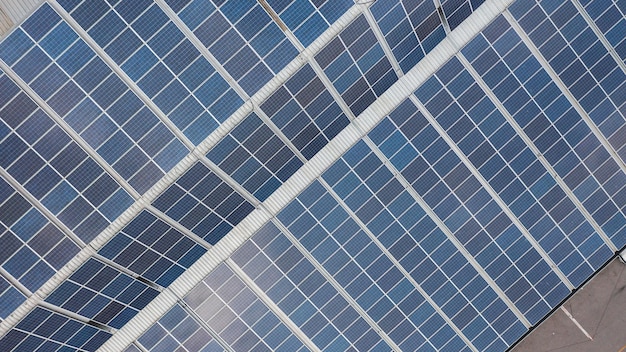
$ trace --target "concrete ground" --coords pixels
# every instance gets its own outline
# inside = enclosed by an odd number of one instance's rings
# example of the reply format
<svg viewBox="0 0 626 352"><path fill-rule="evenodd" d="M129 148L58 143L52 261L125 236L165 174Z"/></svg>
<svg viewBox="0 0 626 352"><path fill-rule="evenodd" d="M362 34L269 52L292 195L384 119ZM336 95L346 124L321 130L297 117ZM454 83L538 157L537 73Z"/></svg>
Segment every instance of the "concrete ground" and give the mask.
<svg viewBox="0 0 626 352"><path fill-rule="evenodd" d="M543 352L547 351L572 352L626 352L626 265L615 258L590 281L528 335L510 351L515 352Z"/></svg>

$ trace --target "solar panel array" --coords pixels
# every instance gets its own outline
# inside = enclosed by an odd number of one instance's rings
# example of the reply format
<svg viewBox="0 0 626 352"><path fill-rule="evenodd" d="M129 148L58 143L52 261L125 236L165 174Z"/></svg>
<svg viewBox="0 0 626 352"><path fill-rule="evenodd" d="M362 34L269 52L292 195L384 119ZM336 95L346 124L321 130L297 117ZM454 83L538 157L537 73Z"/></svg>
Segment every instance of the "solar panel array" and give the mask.
<svg viewBox="0 0 626 352"><path fill-rule="evenodd" d="M626 242L626 45L624 39L626 5L620 1L516 1L506 10L489 0L337 1L309 0L48 0L0 41L0 351L94 351L103 346L128 351L410 351L506 351L598 271ZM454 33L473 31L477 34L458 43ZM213 258L225 258L207 269L199 268ZM130 331L132 339L115 346ZM452 44L459 48L442 56Z"/></svg>

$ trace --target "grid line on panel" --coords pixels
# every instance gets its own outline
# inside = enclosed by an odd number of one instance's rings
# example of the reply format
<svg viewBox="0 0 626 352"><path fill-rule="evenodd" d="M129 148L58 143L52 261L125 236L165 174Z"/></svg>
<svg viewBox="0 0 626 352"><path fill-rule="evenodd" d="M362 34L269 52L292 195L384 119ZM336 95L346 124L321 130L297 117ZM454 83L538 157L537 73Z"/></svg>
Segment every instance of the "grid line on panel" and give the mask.
<svg viewBox="0 0 626 352"><path fill-rule="evenodd" d="M328 283L330 283L333 287L348 303L352 308L358 312L360 316L364 319L375 332L379 334L384 341L395 350L400 351L401 349L378 324L370 316L358 302L348 293L344 287L339 284L336 280L310 252L298 241L297 237L293 235L292 231L287 228L283 223L283 222L277 219L276 223L273 224L290 240L292 246L298 249L301 254L314 266L316 270L322 274Z"/></svg>
<svg viewBox="0 0 626 352"><path fill-rule="evenodd" d="M51 108L123 177L127 178L130 185L141 193L173 166L188 150L176 137L104 62L96 54L85 42L56 12L49 4L45 3L21 26L12 33L8 42L15 41L27 47L31 50L16 63L9 47L0 44L3 57L40 97L48 102ZM47 67L36 79L32 77L31 70L24 62L30 62L33 56L38 57ZM46 34L37 31L38 26L55 27Z"/></svg>
<svg viewBox="0 0 626 352"><path fill-rule="evenodd" d="M30 87L24 83L21 77L17 76L11 68L6 65L4 61L0 60L0 69L17 84L23 91L28 93L29 98L35 101L40 108L50 117L55 121L58 126L62 128L64 132L68 134L91 158L97 161L99 165L121 185L127 193L131 195L136 199L140 197L140 196L134 188L129 185L127 181L120 176L118 172L111 167L108 163L71 128L67 124L38 94L34 93Z"/></svg>
<svg viewBox="0 0 626 352"><path fill-rule="evenodd" d="M418 90L418 94L437 120L477 169L493 186L496 191L539 243L576 286L582 282L611 255L608 247L596 246L604 257L581 266L586 260L584 253L591 254L586 250L580 251L582 242L589 237L591 243L600 240L588 224L584 224L583 216L578 212L552 177L523 142L521 138L515 136L515 131L489 98L495 96L491 91L483 92L470 73L463 70L463 66L457 58L453 58L426 84ZM580 235L567 237L564 233L573 233L578 226ZM486 32L493 30L493 26L498 26L497 22L489 27ZM448 102L446 107L438 103L443 100Z"/></svg>
<svg viewBox="0 0 626 352"><path fill-rule="evenodd" d="M295 334L303 343L307 347L312 351L321 351L301 330L267 295L230 257L226 262L229 267L257 296L262 302L266 304L271 311Z"/></svg>
<svg viewBox="0 0 626 352"><path fill-rule="evenodd" d="M397 76L397 77L401 77L404 73L397 59L393 53L391 48L388 43L383 34L370 9L364 13L369 25L377 39L378 42L381 46L387 58L391 64Z"/></svg>
<svg viewBox="0 0 626 352"><path fill-rule="evenodd" d="M421 287L408 272L380 241L355 213L351 210L326 181L321 178L317 180L323 185L326 190L340 205L345 211L349 213L351 217L367 235L372 242L376 244L376 245L393 264L416 289L446 322L465 343L474 351L479 351L443 310L432 299ZM367 137L363 138L367 141Z"/></svg>
<svg viewBox="0 0 626 352"><path fill-rule="evenodd" d="M604 35L606 39L621 59L626 63L626 39L622 34L626 25L626 6L622 3L618 1L610 1L587 0L583 2L579 0L578 3L584 7L584 10L592 21Z"/></svg>
<svg viewBox="0 0 626 352"><path fill-rule="evenodd" d="M566 74L558 75L555 69L555 62L549 62L544 52L534 43L539 39L533 39L514 17L509 10L503 13L504 17L522 40L534 55L546 72L582 118L595 136L609 153L614 160L620 167L622 172L626 172L626 162L618 152L617 148L624 148L620 145L614 146L594 122L590 115L593 111L588 110L597 107L589 105L597 101L585 102L583 107L584 100L594 95L602 96L603 95L607 97L611 104L616 104L600 82L595 84L600 93L590 87L584 88L585 97L576 97L573 90L579 82L581 85L588 84L587 80L596 80L584 74L578 82L572 84L568 87L565 82L563 76ZM569 59L573 62L577 62L578 66L573 65L568 68L576 70L581 68L585 69L581 61L578 57L578 53L573 53L574 57ZM547 17L543 23L549 23L553 26L551 17ZM553 38L560 38L561 34L558 28ZM603 61L597 64L609 66L611 64ZM578 70L574 75L581 76ZM595 46L592 50L599 51ZM543 10L539 10L544 17ZM615 90L624 89L622 84L621 88ZM599 58L593 58L595 62ZM624 72L622 71L622 77L624 77ZM600 109L595 111L601 113ZM602 46L605 51L607 49Z"/></svg>
<svg viewBox="0 0 626 352"><path fill-rule="evenodd" d="M484 81L467 60L462 53L458 53L457 57L467 71L473 76L475 80L482 88L506 119L509 124L514 128L518 136L523 139L527 147L530 148L544 167L549 172L559 185L567 194L570 199L576 206L588 222L592 225L596 232L600 235L607 246L614 252L618 250L614 243L578 199L574 194L572 189L567 185L553 167L536 147L508 111L486 85Z"/></svg>
<svg viewBox="0 0 626 352"><path fill-rule="evenodd" d="M83 247L87 246L87 244L77 236L75 235L73 231L55 217L46 207L41 204L41 202L34 197L18 182L9 174L2 168L0 171L0 176L10 183L22 196L29 200L29 202L51 222L57 227L62 230L64 234L73 240L78 246Z"/></svg>
<svg viewBox="0 0 626 352"><path fill-rule="evenodd" d="M420 84L441 65L463 45L494 18L507 8L510 2L500 2L488 1L473 14L476 23L468 24L468 20L460 25L460 31L455 31L423 61L418 66L419 68L407 73L407 78L403 77L402 81L395 85L373 104L361 118L355 120L352 124L361 126L364 130L369 130L396 105L402 101L401 95L407 96L412 93L412 87ZM290 178L284 185L264 202L264 207L273 213L277 212L304 187L316 177L330 163L352 144L361 138L361 134L349 125L340 134L340 138L333 139L330 144L302 167L295 177ZM233 251L233 246L238 246L242 241L239 237L243 236L246 238L251 235L250 227L257 228L268 220L270 215L258 209L240 223L239 227L212 249L217 254L226 257ZM127 324L123 329L124 334L117 334L105 344L106 350L121 344L125 346L131 342L136 330L143 331L148 321L139 319L154 319L157 306L159 312L163 312L163 307L158 305L172 301L163 296L163 300L158 298L148 306L145 314L139 313L138 317ZM206 270L208 263L216 259L205 255L191 269L186 271L178 280L176 285L171 286L164 292L173 291L188 290L189 285L184 279L190 279L195 282L201 279L196 272ZM348 11L345 16L347 22L337 23L337 27L331 26L332 31L337 32L364 9L360 6L354 6L354 12ZM331 32L326 32L307 49L318 50L327 41L333 38ZM210 137L204 142L211 143L212 138ZM242 114L241 119L246 115Z"/></svg>
<svg viewBox="0 0 626 352"><path fill-rule="evenodd" d="M602 43L611 56L612 56L624 73L626 73L626 63L624 62L624 58L620 57L616 50L606 37L602 30L598 26L595 21L594 22L590 15L585 9L579 0L570 0L574 5L582 16L586 21L588 26L592 29L598 38ZM622 17L622 24L624 20Z"/></svg>
<svg viewBox="0 0 626 352"><path fill-rule="evenodd" d="M167 116L136 84L113 60L70 15L67 11L55 1L51 1L50 4L62 17L64 21L70 24L75 32L79 34L82 39L87 42L91 49L95 51L99 57L104 59L107 64L117 76L121 78L131 91L139 97L145 106L148 106L153 113L161 120L178 139L184 142L186 147L190 150L193 148L193 145L189 140L172 122Z"/></svg>
<svg viewBox="0 0 626 352"><path fill-rule="evenodd" d="M574 152L573 157L579 165L564 178L565 183L573 183L575 189L583 186L581 176L575 176L576 171L580 171L582 175L586 174L596 178L601 167L591 160L585 159L591 154L597 154L585 149L596 146L595 151L603 151L608 159L605 164L612 162L616 167L616 173L624 175L626 167L618 154L617 156L614 150L610 144L604 137L576 99L572 95L559 77L531 41L509 12L503 12L504 17L516 33L526 45L539 65L539 68L546 72L558 90L558 94L564 96L566 101L582 119L586 134L588 134L583 141L573 139L578 144L570 146ZM609 219L590 208L589 200L593 197L579 191L577 197L585 199L582 203L606 231L610 228L613 233L610 238L618 248L626 242L626 219L622 208L607 196L607 203L596 205L604 208L606 204L614 204L611 209L617 214ZM600 190L614 196L619 193L617 189L612 194L601 185ZM572 132L568 132L565 136L569 144L571 138L567 138ZM603 182L594 181L598 186L611 180ZM562 160L557 164L562 164L566 161ZM602 221L596 217L602 216ZM558 131L563 130L557 126Z"/></svg>
<svg viewBox="0 0 626 352"><path fill-rule="evenodd" d="M238 94L246 100L250 99L250 95L244 91L240 85L207 48L202 44L197 36L189 28L166 2L166 0L157 0L155 1L166 14L173 23L177 26L180 31L184 33L186 38L190 40L198 51L203 55L229 84L236 90Z"/></svg>
<svg viewBox="0 0 626 352"><path fill-rule="evenodd" d="M480 275L498 295L499 298L506 303L510 310L515 313L516 317L528 328L532 325L523 314L508 297L504 292L454 235L445 223L433 210L413 188L406 179L387 157L381 152L379 147L373 143L368 136L366 140L372 150L380 159L384 164L393 174L396 179L402 184L404 188L412 197L415 201L437 225L437 227L443 231L448 239L452 242L457 249Z"/></svg>
<svg viewBox="0 0 626 352"><path fill-rule="evenodd" d="M530 233L528 229L523 225L519 219L510 209L489 183L467 158L455 143L453 142L439 123L419 100L411 95L411 100L417 105L420 110L450 147L463 163L481 183L482 185L505 213L509 217L524 236L540 254L545 261L549 264L552 269L566 286L573 291L574 286L558 267Z"/></svg>

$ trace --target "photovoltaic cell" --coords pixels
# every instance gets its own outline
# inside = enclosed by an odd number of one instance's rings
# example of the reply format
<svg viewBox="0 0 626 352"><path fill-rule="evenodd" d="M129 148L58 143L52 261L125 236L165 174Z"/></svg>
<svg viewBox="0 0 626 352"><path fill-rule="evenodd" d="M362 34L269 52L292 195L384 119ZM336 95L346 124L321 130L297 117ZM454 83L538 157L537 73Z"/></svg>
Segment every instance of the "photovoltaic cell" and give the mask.
<svg viewBox="0 0 626 352"><path fill-rule="evenodd" d="M464 167L459 158L410 100L406 100L373 130L370 134L383 153L424 201L445 224L458 241L480 265L531 323L536 322L568 295L569 291L511 220L490 196L476 178L467 170L454 177L453 170ZM361 142L359 155L366 155L367 147ZM389 139L396 147L390 148L381 143Z"/></svg>
<svg viewBox="0 0 626 352"><path fill-rule="evenodd" d="M562 271L576 287L580 285L613 254L551 175L534 155L491 102L458 60L453 58L419 89L417 95L439 124L455 142L473 165L487 181ZM457 168L450 177L456 177L467 172L464 168ZM442 107L440 101L452 102Z"/></svg>
<svg viewBox="0 0 626 352"><path fill-rule="evenodd" d="M235 351L309 351L304 345L232 270L226 264L221 263L195 287L188 294L184 299L185 303L194 311L197 316L229 346Z"/></svg>
<svg viewBox="0 0 626 352"><path fill-rule="evenodd" d="M89 320L118 329L124 325L151 301L159 292L146 284L92 257L88 260L69 277L65 280L47 297L45 301L84 317Z"/></svg>
<svg viewBox="0 0 626 352"><path fill-rule="evenodd" d="M111 333L93 325L70 318L42 307L37 306L0 340L0 350L9 352L28 351L95 351L110 337Z"/></svg>
<svg viewBox="0 0 626 352"><path fill-rule="evenodd" d="M232 259L300 329L312 341L321 349L349 351L390 350L390 348L355 310L308 260L273 223L268 223L262 228L248 241L233 254Z"/></svg>
<svg viewBox="0 0 626 352"><path fill-rule="evenodd" d="M81 248L50 222L22 196L6 183L4 179L0 178L0 186L3 194L0 198L0 241L4 244L0 250L0 265L10 275L28 290L33 293L38 289L60 269L77 254ZM0 294L0 307L14 307L21 295L14 288ZM0 315L3 319L7 315Z"/></svg>
<svg viewBox="0 0 626 352"><path fill-rule="evenodd" d="M200 162L198 162L192 167L153 202L153 206L202 238L209 244L214 245L253 210L254 206Z"/></svg>
<svg viewBox="0 0 626 352"><path fill-rule="evenodd" d="M112 71L77 35L48 5L44 4L31 18L38 18L38 26L54 28L46 34L41 34L38 43L27 43L33 48L12 66L16 73L62 118L125 179L140 193L145 192L174 165L188 153L187 149ZM26 33L34 37L38 29L35 25L30 26L28 21L24 23ZM40 76L35 76L33 70L39 70ZM20 37L26 41L32 41L26 37ZM57 62L51 62L50 58L56 58ZM6 61L7 56L0 55ZM133 142L139 145L132 147ZM83 66L75 66L77 62ZM56 16L47 15L52 13Z"/></svg>
<svg viewBox="0 0 626 352"><path fill-rule="evenodd" d="M356 117L379 96L383 93L397 80L397 76L363 14L356 19L314 57L353 113Z"/></svg>
<svg viewBox="0 0 626 352"><path fill-rule="evenodd" d="M185 5L178 1L166 1L201 42L239 84L250 97L255 93L298 54L297 50L289 41L285 35L257 1L226 1L194 0L186 1Z"/></svg>
<svg viewBox="0 0 626 352"><path fill-rule="evenodd" d="M0 275L0 322L7 317L25 301L26 297L13 285L4 277Z"/></svg>
<svg viewBox="0 0 626 352"><path fill-rule="evenodd" d="M322 81L317 77L311 66L307 64L286 82L284 86L276 90L260 107L261 109L294 145L306 159L310 159L320 150L348 124L349 120L324 86Z"/></svg>
<svg viewBox="0 0 626 352"><path fill-rule="evenodd" d="M439 43L445 36L445 32L433 2L428 0L420 1L377 1L373 3L370 9L396 60L404 72L408 71Z"/></svg>
<svg viewBox="0 0 626 352"><path fill-rule="evenodd" d="M135 217L131 222L98 251L99 254L132 271L144 279L164 287L168 286L200 257L206 252L205 248L172 227L147 210L143 210L140 214Z"/></svg>
<svg viewBox="0 0 626 352"><path fill-rule="evenodd" d="M414 286L401 272L384 252L370 238L326 190L320 183L315 182L279 215L294 236L319 263L326 269L360 306L402 350L464 350L464 343ZM463 300L460 295L452 299L451 307L456 305L455 313L460 309L458 300ZM316 221L313 227L302 227L302 222ZM392 233L399 235L396 228L392 228L385 232L388 236ZM474 330L478 332L486 327L485 322L480 329L475 325ZM372 227L380 226L380 221L373 220ZM491 330L491 338L485 346L491 343L495 334ZM445 295L444 300L451 299L450 295ZM432 280L424 283L432 285ZM483 334L487 340L488 332ZM298 219L295 214L302 214ZM424 272L424 279L429 275Z"/></svg>
<svg viewBox="0 0 626 352"><path fill-rule="evenodd" d="M306 47L314 41L317 37L354 4L354 2L349 0L332 1L326 0L297 0L293 1L275 0L268 0L267 2L288 28L295 35L302 45Z"/></svg>
<svg viewBox="0 0 626 352"><path fill-rule="evenodd" d="M470 42L462 52L472 63L472 67L476 70L537 148L554 167L555 171L610 238L619 247L626 243L626 218L623 213L626 203L624 187L626 176L607 152L582 118L548 75L541 65L525 46L517 35L501 17L485 29L484 33ZM516 46L509 51L511 45Z"/></svg>
<svg viewBox="0 0 626 352"><path fill-rule="evenodd" d="M450 29L453 30L478 8L485 0L442 0L441 5Z"/></svg>
<svg viewBox="0 0 626 352"><path fill-rule="evenodd" d="M64 224L74 231L77 236L87 244L96 236L112 221L116 219L133 201L126 191L75 143L61 128L3 73L0 77L0 84L16 94L0 102L0 130L4 131L0 137L0 147L3 151L0 161L0 165Z"/></svg>
<svg viewBox="0 0 626 352"><path fill-rule="evenodd" d="M224 347L219 344L206 329L202 326L185 310L178 304L171 309L155 324L151 327L139 338L137 343L148 350L177 351L184 352L207 351L225 351ZM130 352L140 352L138 348L132 345L125 351Z"/></svg>
<svg viewBox="0 0 626 352"><path fill-rule="evenodd" d="M140 2L125 0L111 6L103 1L77 3L61 2L61 4L79 24L105 51L156 105L194 144L198 144L240 107L243 101L168 17L158 5L147 1ZM90 20L97 12L100 17L98 21ZM163 160L172 160L167 156L163 156Z"/></svg>
<svg viewBox="0 0 626 352"><path fill-rule="evenodd" d="M256 114L252 113L243 120L229 135L224 137L206 156L232 177L247 190L261 201L265 200L272 193L297 170L302 166L302 162L296 156L280 139Z"/></svg>

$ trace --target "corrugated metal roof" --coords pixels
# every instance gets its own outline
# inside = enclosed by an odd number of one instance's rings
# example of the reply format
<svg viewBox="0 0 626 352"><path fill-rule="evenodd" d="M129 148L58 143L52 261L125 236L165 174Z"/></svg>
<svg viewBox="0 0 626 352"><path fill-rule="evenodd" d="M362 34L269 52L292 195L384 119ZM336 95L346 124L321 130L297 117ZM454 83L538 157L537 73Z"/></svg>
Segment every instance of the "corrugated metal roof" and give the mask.
<svg viewBox="0 0 626 352"><path fill-rule="evenodd" d="M2 37L12 29L15 24L19 24L24 19L36 8L44 1L42 0L0 0L0 38Z"/></svg>

